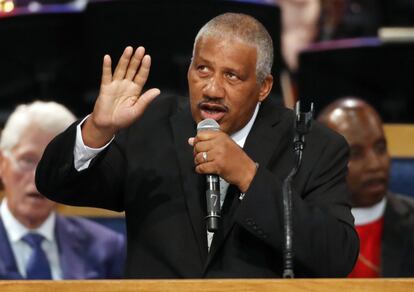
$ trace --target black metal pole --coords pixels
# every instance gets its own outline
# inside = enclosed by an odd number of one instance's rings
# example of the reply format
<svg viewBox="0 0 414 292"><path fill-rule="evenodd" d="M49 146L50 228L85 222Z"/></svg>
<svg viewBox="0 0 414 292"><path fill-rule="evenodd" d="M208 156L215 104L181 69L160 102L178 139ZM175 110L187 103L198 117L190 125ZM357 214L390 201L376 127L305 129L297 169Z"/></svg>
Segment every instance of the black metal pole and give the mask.
<svg viewBox="0 0 414 292"><path fill-rule="evenodd" d="M296 104L295 109L296 115L294 124L295 134L294 133L293 148L295 162L294 166L283 182L282 189L283 196L284 226L284 240L285 238L283 249L283 278L294 278L294 263L293 240L292 206L292 182L300 167L302 160L303 151L305 147L305 135L310 131L313 114L313 104L312 102L310 111L304 113L300 112L300 104L299 100Z"/></svg>

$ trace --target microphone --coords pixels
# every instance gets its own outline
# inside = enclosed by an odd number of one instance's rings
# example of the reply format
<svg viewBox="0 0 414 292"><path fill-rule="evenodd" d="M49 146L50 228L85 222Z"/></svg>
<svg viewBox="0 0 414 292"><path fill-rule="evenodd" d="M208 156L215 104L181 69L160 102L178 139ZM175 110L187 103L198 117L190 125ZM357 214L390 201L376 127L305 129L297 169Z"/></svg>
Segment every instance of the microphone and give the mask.
<svg viewBox="0 0 414 292"><path fill-rule="evenodd" d="M207 230L210 232L214 232L218 230L219 220L221 218L220 211L220 189L219 176L214 174L206 174L206 191L207 213L206 220ZM219 131L220 127L218 123L213 119L208 118L198 123L197 128L197 132L208 130Z"/></svg>

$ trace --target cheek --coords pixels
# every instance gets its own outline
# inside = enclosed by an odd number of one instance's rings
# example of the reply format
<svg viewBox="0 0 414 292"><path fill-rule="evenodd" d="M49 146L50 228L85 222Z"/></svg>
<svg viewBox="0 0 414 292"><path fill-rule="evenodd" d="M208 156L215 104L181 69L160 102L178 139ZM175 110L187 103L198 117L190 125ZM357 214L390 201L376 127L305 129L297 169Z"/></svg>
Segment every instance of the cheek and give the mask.
<svg viewBox="0 0 414 292"><path fill-rule="evenodd" d="M200 93L201 90L205 82L204 79L200 78L196 73L190 73L188 76L188 87L190 92L195 93Z"/></svg>
<svg viewBox="0 0 414 292"><path fill-rule="evenodd" d="M388 172L389 172L391 161L390 157L388 155L384 155L384 156L381 161L383 166L383 169Z"/></svg>
<svg viewBox="0 0 414 292"><path fill-rule="evenodd" d="M355 184L354 180L355 182L355 180L353 176L349 174L348 175L346 179L348 187L349 187L352 191Z"/></svg>
<svg viewBox="0 0 414 292"><path fill-rule="evenodd" d="M348 165L348 169L347 180L350 187L351 188L355 186L360 184L359 182L361 178L362 172L362 168L361 163L355 162L350 162Z"/></svg>
<svg viewBox="0 0 414 292"><path fill-rule="evenodd" d="M196 108L198 104L201 100L203 96L202 90L202 86L201 82L189 82L189 99L191 107L192 108Z"/></svg>
<svg viewBox="0 0 414 292"><path fill-rule="evenodd" d="M9 206L12 211L19 213L22 208L25 208L25 190L27 183L23 176L19 175L8 175L3 178L4 189L7 199L9 202Z"/></svg>
<svg viewBox="0 0 414 292"><path fill-rule="evenodd" d="M10 190L13 190L18 189L23 185L25 184L25 180L24 175L11 171L5 171L2 176L2 180L6 193L13 193L15 192Z"/></svg>

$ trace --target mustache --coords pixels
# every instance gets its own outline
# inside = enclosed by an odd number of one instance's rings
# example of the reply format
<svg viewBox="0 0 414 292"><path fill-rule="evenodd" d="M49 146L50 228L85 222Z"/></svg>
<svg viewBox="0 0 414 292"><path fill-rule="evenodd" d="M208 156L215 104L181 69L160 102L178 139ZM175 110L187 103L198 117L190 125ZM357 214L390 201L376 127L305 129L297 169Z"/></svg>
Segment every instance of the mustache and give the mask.
<svg viewBox="0 0 414 292"><path fill-rule="evenodd" d="M382 177L378 177L374 178L370 178L365 180L361 185L363 187L368 187L372 185L380 183L381 184L387 185L388 184L388 180L386 178Z"/></svg>
<svg viewBox="0 0 414 292"><path fill-rule="evenodd" d="M229 111L229 107L224 103L223 99L219 98L205 97L203 97L203 100L198 103L198 108L201 109L213 110L220 111L228 112Z"/></svg>

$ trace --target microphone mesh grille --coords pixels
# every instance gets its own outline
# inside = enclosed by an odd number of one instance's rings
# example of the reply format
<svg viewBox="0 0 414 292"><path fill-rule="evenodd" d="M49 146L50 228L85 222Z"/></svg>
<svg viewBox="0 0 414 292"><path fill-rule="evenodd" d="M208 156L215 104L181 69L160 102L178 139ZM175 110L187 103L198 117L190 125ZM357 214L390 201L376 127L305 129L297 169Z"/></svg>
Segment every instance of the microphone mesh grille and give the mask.
<svg viewBox="0 0 414 292"><path fill-rule="evenodd" d="M207 118L198 123L197 127L197 131L210 130L219 130L220 128L219 124L213 119Z"/></svg>

